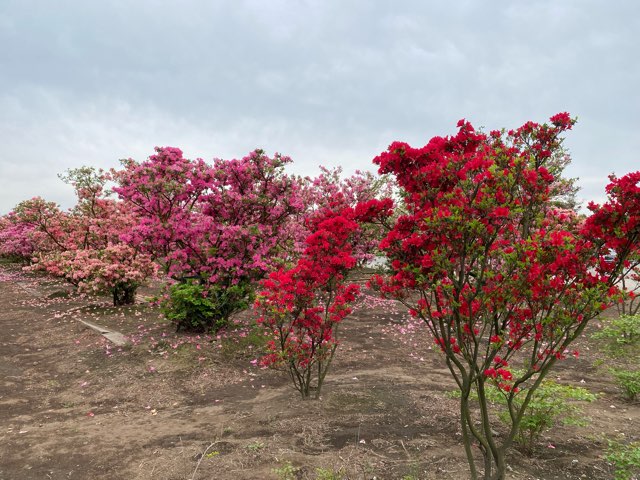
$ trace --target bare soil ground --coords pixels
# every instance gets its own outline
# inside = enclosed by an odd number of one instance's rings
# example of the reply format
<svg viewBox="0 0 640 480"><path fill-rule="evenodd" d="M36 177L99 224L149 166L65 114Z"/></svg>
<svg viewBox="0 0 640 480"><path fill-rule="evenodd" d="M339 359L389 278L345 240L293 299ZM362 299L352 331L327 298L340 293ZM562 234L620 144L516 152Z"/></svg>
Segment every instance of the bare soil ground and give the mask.
<svg viewBox="0 0 640 480"><path fill-rule="evenodd" d="M457 421L457 401L446 393L455 389L440 357L423 330L411 331L401 307L369 297L345 323L340 332L342 341L319 401L302 401L281 372L257 368L252 362L257 356L256 335L239 324L236 332L215 337L177 335L154 307L142 303L132 307L110 308L107 298L69 296L67 286L44 277L26 276L13 266L0 265L0 479L274 479L283 478L316 479L320 468L347 479L460 479L469 478ZM640 433L640 406L623 401L611 377L592 365L597 356L597 343L585 339L579 347L583 355L561 362L554 376L565 382L585 387L600 395L598 400L584 406L588 427L558 427L546 433L535 456L527 457L516 451L508 458L510 479L613 479L612 467L602 460L607 438L638 440ZM126 334L131 344L120 349L78 321L86 320Z"/></svg>

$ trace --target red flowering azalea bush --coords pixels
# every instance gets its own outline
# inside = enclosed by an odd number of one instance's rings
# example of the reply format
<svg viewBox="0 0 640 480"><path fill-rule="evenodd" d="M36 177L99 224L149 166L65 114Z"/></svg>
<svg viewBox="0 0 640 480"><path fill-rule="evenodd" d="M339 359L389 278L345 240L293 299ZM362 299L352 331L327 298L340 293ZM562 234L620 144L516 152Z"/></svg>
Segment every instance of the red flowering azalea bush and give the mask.
<svg viewBox="0 0 640 480"><path fill-rule="evenodd" d="M317 399L320 395L322 386L338 345L338 328L343 319L351 313L351 306L359 292L359 285L347 282L348 273L358 264L355 252L358 245L357 239L363 222L371 223L390 215L392 201L387 200L375 200L338 210L327 209L311 219L309 228L313 232L306 240L306 248L303 255L292 269L280 269L261 282L262 289L258 295L255 308L261 313L260 321L272 338L268 345L270 353L261 359L262 365L285 368L295 387L304 398L310 398L312 391Z"/></svg>
<svg viewBox="0 0 640 480"><path fill-rule="evenodd" d="M640 252L635 248L634 243L638 238L638 226L640 222L640 212L636 209L640 200L640 171L618 178L614 175L609 176L610 182L606 188L610 201L602 205L591 203L587 207L594 213L587 220L585 227L589 234L597 238L605 239L603 250L598 267L604 273L617 271L621 269L623 273L622 279L618 285L620 294L617 306L619 313L623 315L635 315L640 312L640 300L637 295L640 291Z"/></svg>
<svg viewBox="0 0 640 480"><path fill-rule="evenodd" d="M397 299L408 307L412 315L423 320L443 354L444 360L460 391L460 425L472 478L480 475L472 445L477 445L482 456L483 478L505 478L505 454L515 439L526 410L538 386L556 362L570 354L570 345L583 331L588 322L611 303L618 293L616 286L628 270L637 264L640 200L638 193L638 174L627 175L608 186L609 201L603 206L590 206L594 214L583 222L572 212L558 208L558 197L566 194L569 183L560 176L566 161L561 135L575 124L567 113L554 115L548 124L527 123L516 130L484 134L461 120L456 136L435 138L419 149L397 141L373 161L379 165L381 174L394 174L405 198L407 213L399 217L381 245L391 263L391 275L376 278L371 282L383 295ZM498 438L495 434L495 416L486 394L488 386L495 386L504 398L510 421L506 432ZM611 248L618 254L613 265L601 260Z"/></svg>
<svg viewBox="0 0 640 480"><path fill-rule="evenodd" d="M308 226L313 225L309 220L315 215L322 215L325 210L330 209L335 211L349 207L354 208L359 204L392 197L394 192L394 183L389 175L377 176L370 172L357 170L353 175L343 178L343 171L341 167L330 169L321 166L319 175L315 177L307 177L301 180L301 192L305 209L302 217L297 217L291 225L292 233L301 239L298 255L304 251L305 245L304 241L310 233ZM378 247L379 242L385 233L385 226L377 222L361 223L361 228L353 239L353 253L359 263L363 265L372 260L380 253Z"/></svg>

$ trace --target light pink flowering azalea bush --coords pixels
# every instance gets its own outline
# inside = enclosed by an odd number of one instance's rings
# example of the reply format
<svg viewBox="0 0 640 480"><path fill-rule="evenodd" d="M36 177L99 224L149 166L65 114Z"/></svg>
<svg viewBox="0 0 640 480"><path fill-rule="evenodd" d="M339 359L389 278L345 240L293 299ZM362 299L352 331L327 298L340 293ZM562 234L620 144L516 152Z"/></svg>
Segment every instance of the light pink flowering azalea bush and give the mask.
<svg viewBox="0 0 640 480"><path fill-rule="evenodd" d="M21 202L10 215L20 227L20 231L14 229L14 243L25 240L21 235L28 233L26 240L32 242L33 249L30 269L45 271L49 274L63 278L77 287L79 291L92 292L107 292L113 296L114 305L133 304L137 287L156 272L156 266L150 256L123 242L121 237L137 223L137 219L123 203L106 197L102 189L107 179L102 173L86 167L69 171L64 179L74 186L79 202L69 211L61 211L56 204L37 198Z"/></svg>

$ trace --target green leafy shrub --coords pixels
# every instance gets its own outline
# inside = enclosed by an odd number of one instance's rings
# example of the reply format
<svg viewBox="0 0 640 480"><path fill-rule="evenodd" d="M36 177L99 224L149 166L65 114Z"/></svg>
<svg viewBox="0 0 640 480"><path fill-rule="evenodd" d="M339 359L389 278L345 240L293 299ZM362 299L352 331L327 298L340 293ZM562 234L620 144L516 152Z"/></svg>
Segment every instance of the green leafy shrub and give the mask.
<svg viewBox="0 0 640 480"><path fill-rule="evenodd" d="M618 386L622 391L627 400L634 401L640 392L640 370L611 369L610 372L615 378Z"/></svg>
<svg viewBox="0 0 640 480"><path fill-rule="evenodd" d="M625 445L615 442L609 442L609 447L605 456L605 460L613 465L615 470L615 480L634 480L640 478L640 442L633 442Z"/></svg>
<svg viewBox="0 0 640 480"><path fill-rule="evenodd" d="M611 320L603 329L592 336L595 339L603 339L607 341L607 347L610 353L618 354L624 351L625 347L638 344L640 340L640 315L622 315L619 317Z"/></svg>
<svg viewBox="0 0 640 480"><path fill-rule="evenodd" d="M517 434L514 441L524 453L532 454L543 432L559 423L567 425L582 425L587 424L581 415L582 411L579 405L571 401L593 401L598 397L584 388L567 385L563 385L551 380L544 380L533 394L529 403L526 408ZM511 425L510 413L507 409L506 393L492 386L487 389L487 398L491 401L505 407L499 411L498 416L506 425ZM528 389L524 388L516 396L514 402L515 407L520 410Z"/></svg>
<svg viewBox="0 0 640 480"><path fill-rule="evenodd" d="M168 294L161 304L163 312L167 319L175 323L178 330L206 330L206 326L211 324L215 311L215 305L206 295L204 288L200 285L193 283L178 283L170 287Z"/></svg>
<svg viewBox="0 0 640 480"><path fill-rule="evenodd" d="M206 287L194 282L176 283L170 287L168 294L162 302L161 306L164 314L171 321L175 323L178 331L182 330L198 332L204 332L208 331L215 332L227 326L231 315L248 307L252 299L252 290L248 284L238 284L223 288L215 286Z"/></svg>

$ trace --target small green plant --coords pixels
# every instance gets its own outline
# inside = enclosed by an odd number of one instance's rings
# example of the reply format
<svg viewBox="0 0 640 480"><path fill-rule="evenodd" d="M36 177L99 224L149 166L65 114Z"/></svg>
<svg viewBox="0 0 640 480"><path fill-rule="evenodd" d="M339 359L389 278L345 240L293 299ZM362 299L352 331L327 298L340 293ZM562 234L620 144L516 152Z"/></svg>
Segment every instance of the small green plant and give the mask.
<svg viewBox="0 0 640 480"><path fill-rule="evenodd" d="M246 448L251 451L255 453L256 453L261 450L265 447L265 443L258 441L256 441L246 446Z"/></svg>
<svg viewBox="0 0 640 480"><path fill-rule="evenodd" d="M420 476L420 468L419 464L415 461L413 461L410 466L409 471L409 472L402 477L401 476L401 480L419 480Z"/></svg>
<svg viewBox="0 0 640 480"><path fill-rule="evenodd" d="M299 470L296 466L295 468L289 460L280 467L273 469L273 472L278 476L280 480L296 480L296 475Z"/></svg>
<svg viewBox="0 0 640 480"><path fill-rule="evenodd" d="M341 468L337 471L334 469L316 468L316 480L343 480L347 477L344 468Z"/></svg>
<svg viewBox="0 0 640 480"><path fill-rule="evenodd" d="M551 380L544 380L532 396L530 402L524 412L517 435L514 440L523 452L529 455L533 453L542 433L560 422L566 425L577 425L582 426L586 424L584 418L580 416L582 412L581 408L571 401L594 401L598 397L584 388L567 385L563 385ZM491 386L487 391L487 398L491 401L504 407L507 407L505 392ZM510 412L504 408L497 414L505 424L510 425ZM514 404L519 410L526 393L526 387L515 398Z"/></svg>
<svg viewBox="0 0 640 480"><path fill-rule="evenodd" d="M640 370L633 370L619 369L615 368L610 370L611 374L615 377L617 385L622 391L624 396L627 400L634 401L640 392Z"/></svg>
<svg viewBox="0 0 640 480"><path fill-rule="evenodd" d="M207 458L209 458L209 459L217 456L221 454L220 453L219 451L213 451L208 453L204 456Z"/></svg>
<svg viewBox="0 0 640 480"><path fill-rule="evenodd" d="M608 324L600 331L591 336L595 339L602 339L607 341L607 349L614 354L619 354L623 352L625 347L639 343L640 339L640 315L622 315L617 318L610 320Z"/></svg>
<svg viewBox="0 0 640 480"><path fill-rule="evenodd" d="M608 449L605 456L605 460L614 466L615 472L614 476L615 480L636 480L640 478L640 442L633 442L625 445L617 442L610 441Z"/></svg>

